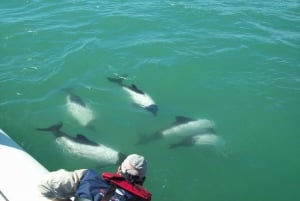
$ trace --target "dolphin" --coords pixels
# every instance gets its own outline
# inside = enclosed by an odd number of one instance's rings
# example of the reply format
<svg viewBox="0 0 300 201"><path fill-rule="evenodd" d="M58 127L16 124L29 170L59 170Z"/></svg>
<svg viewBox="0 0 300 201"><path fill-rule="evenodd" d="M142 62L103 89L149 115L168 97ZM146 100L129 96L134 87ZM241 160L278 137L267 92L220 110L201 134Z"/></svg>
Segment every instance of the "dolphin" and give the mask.
<svg viewBox="0 0 300 201"><path fill-rule="evenodd" d="M148 142L157 140L164 137L170 136L191 135L189 134L208 132L214 132L214 124L212 121L205 119L193 119L188 117L182 116L176 116L175 121L174 123L167 127L157 131L151 135L147 136L142 136L137 143L138 144L143 144L148 143Z"/></svg>
<svg viewBox="0 0 300 201"><path fill-rule="evenodd" d="M208 133L203 134L191 135L184 138L180 141L176 143L172 144L171 144L169 148L174 148L184 146L202 145L206 145L217 146L224 145L224 142L222 138L221 137L214 134Z"/></svg>
<svg viewBox="0 0 300 201"><path fill-rule="evenodd" d="M149 95L140 89L135 85L134 84L128 85L123 84L124 77L120 77L116 78L107 77L108 80L115 83L119 84L125 92L127 92L134 103L150 112L155 115L157 114L158 108L157 104L154 101Z"/></svg>
<svg viewBox="0 0 300 201"><path fill-rule="evenodd" d="M35 130L52 132L56 138L56 142L61 146L68 152L75 155L89 159L93 161L101 163L101 165L116 165L121 163L125 159L126 155L111 148L99 143L93 141L81 134L77 134L76 137L73 137L60 130L62 129L63 123L59 122L47 128L37 128Z"/></svg>
<svg viewBox="0 0 300 201"><path fill-rule="evenodd" d="M90 123L95 119L95 115L93 110L85 103L81 97L69 91L66 98L68 112L72 115L72 117L76 119L81 126L88 127L92 125Z"/></svg>

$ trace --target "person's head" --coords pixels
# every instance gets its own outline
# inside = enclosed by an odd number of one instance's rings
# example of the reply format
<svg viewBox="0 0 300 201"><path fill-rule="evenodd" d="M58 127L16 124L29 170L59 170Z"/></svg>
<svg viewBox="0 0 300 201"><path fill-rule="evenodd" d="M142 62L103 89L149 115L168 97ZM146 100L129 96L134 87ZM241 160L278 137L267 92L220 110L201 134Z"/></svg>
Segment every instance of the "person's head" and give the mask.
<svg viewBox="0 0 300 201"><path fill-rule="evenodd" d="M122 176L128 181L132 183L143 184L144 180L145 181L147 169L147 162L143 156L136 154L129 154L121 164L119 168L119 171Z"/></svg>

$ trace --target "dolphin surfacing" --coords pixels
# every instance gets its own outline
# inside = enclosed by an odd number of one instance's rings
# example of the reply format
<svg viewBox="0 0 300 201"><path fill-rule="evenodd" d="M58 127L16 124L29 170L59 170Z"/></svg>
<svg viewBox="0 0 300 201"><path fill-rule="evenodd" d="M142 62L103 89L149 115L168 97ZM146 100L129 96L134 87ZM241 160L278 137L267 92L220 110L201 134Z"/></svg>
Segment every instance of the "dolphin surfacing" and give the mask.
<svg viewBox="0 0 300 201"><path fill-rule="evenodd" d="M121 163L125 159L126 155L111 148L102 144L93 141L81 134L77 134L76 137L73 137L60 130L64 124L62 122L58 122L58 123L46 128L36 128L36 130L50 132L52 132L56 138L57 144L61 146L65 150L69 153L78 156L86 158L99 163L102 165L116 165Z"/></svg>
<svg viewBox="0 0 300 201"><path fill-rule="evenodd" d="M95 119L95 115L93 110L85 103L81 97L69 91L66 98L67 105L67 109L68 111L74 119L76 119L79 124L85 127L91 126L90 125L90 123Z"/></svg>
<svg viewBox="0 0 300 201"><path fill-rule="evenodd" d="M206 119L194 119L189 117L181 116L176 116L175 121L169 126L165 128L159 130L155 132L151 135L146 136L142 136L136 144L144 144L169 136L180 136L184 135L185 136L197 133L214 132L214 122L211 121Z"/></svg>
<svg viewBox="0 0 300 201"><path fill-rule="evenodd" d="M154 115L156 115L158 110L158 106L157 105L151 97L146 93L140 89L135 85L134 84L130 85L125 85L123 82L124 78L119 76L117 78L107 77L107 80L119 84L126 93L129 94L129 95L132 101L140 107L145 109L150 112Z"/></svg>
<svg viewBox="0 0 300 201"><path fill-rule="evenodd" d="M224 141L223 140L220 136L214 134L208 133L203 134L191 135L184 138L178 142L173 144L171 144L169 148L173 149L174 148L188 146L200 145L217 146L222 146L224 145Z"/></svg>

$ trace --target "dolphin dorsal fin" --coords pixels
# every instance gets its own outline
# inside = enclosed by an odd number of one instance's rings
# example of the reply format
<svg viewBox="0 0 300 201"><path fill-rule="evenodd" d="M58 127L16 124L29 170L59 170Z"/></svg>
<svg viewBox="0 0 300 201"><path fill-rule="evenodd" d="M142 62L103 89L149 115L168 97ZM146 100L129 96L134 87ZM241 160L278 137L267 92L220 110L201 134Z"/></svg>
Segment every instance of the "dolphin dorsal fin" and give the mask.
<svg viewBox="0 0 300 201"><path fill-rule="evenodd" d="M194 119L188 117L182 116L176 116L176 123L179 124L186 123L187 122L194 121Z"/></svg>
<svg viewBox="0 0 300 201"><path fill-rule="evenodd" d="M82 107L86 107L86 105L84 101L83 101L81 97L73 93L69 93L70 99L70 101L82 106Z"/></svg>
<svg viewBox="0 0 300 201"><path fill-rule="evenodd" d="M132 90L138 93L143 94L144 94L144 92L137 88L135 84L132 84L131 87Z"/></svg>
<svg viewBox="0 0 300 201"><path fill-rule="evenodd" d="M88 138L81 134L77 134L76 136L76 140L81 143L95 146L98 146L99 144L88 139Z"/></svg>

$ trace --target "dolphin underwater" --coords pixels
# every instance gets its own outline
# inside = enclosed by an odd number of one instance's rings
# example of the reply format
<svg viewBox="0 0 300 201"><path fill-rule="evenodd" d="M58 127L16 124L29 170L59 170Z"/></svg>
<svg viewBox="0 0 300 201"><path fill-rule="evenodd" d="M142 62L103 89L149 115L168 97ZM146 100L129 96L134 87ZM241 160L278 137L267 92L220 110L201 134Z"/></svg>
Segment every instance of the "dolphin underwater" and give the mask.
<svg viewBox="0 0 300 201"><path fill-rule="evenodd" d="M101 165L116 165L121 163L125 159L126 155L111 148L99 143L90 140L81 134L77 134L76 137L73 137L60 130L64 124L62 122L58 122L58 123L46 128L37 128L35 130L52 132L56 138L56 142L61 146L68 152L75 155L89 159L93 161L101 163Z"/></svg>
<svg viewBox="0 0 300 201"><path fill-rule="evenodd" d="M205 119L193 119L188 117L182 116L176 116L175 122L169 126L163 129L157 131L151 135L147 136L142 136L137 143L138 144L145 144L151 141L154 141L164 137L170 136L191 135L189 134L208 132L214 132L214 124L212 121Z"/></svg>
<svg viewBox="0 0 300 201"><path fill-rule="evenodd" d="M126 93L127 92L134 103L150 112L155 115L157 114L158 108L158 107L154 101L148 94L141 90L136 87L137 86L133 84L131 85L127 85L123 84L124 77L120 77L116 78L107 77L108 80L115 83L119 84L123 89Z"/></svg>
<svg viewBox="0 0 300 201"><path fill-rule="evenodd" d="M172 144L171 144L169 148L174 148L184 146L203 145L219 146L223 146L225 142L224 141L222 138L214 134L208 133L204 134L191 135L184 138L180 141L176 143Z"/></svg>
<svg viewBox="0 0 300 201"><path fill-rule="evenodd" d="M92 109L84 102L82 98L75 94L71 92L68 92L68 94L66 98L68 112L72 115L72 117L76 119L80 125L86 127L90 126L90 123L95 119L95 115Z"/></svg>

